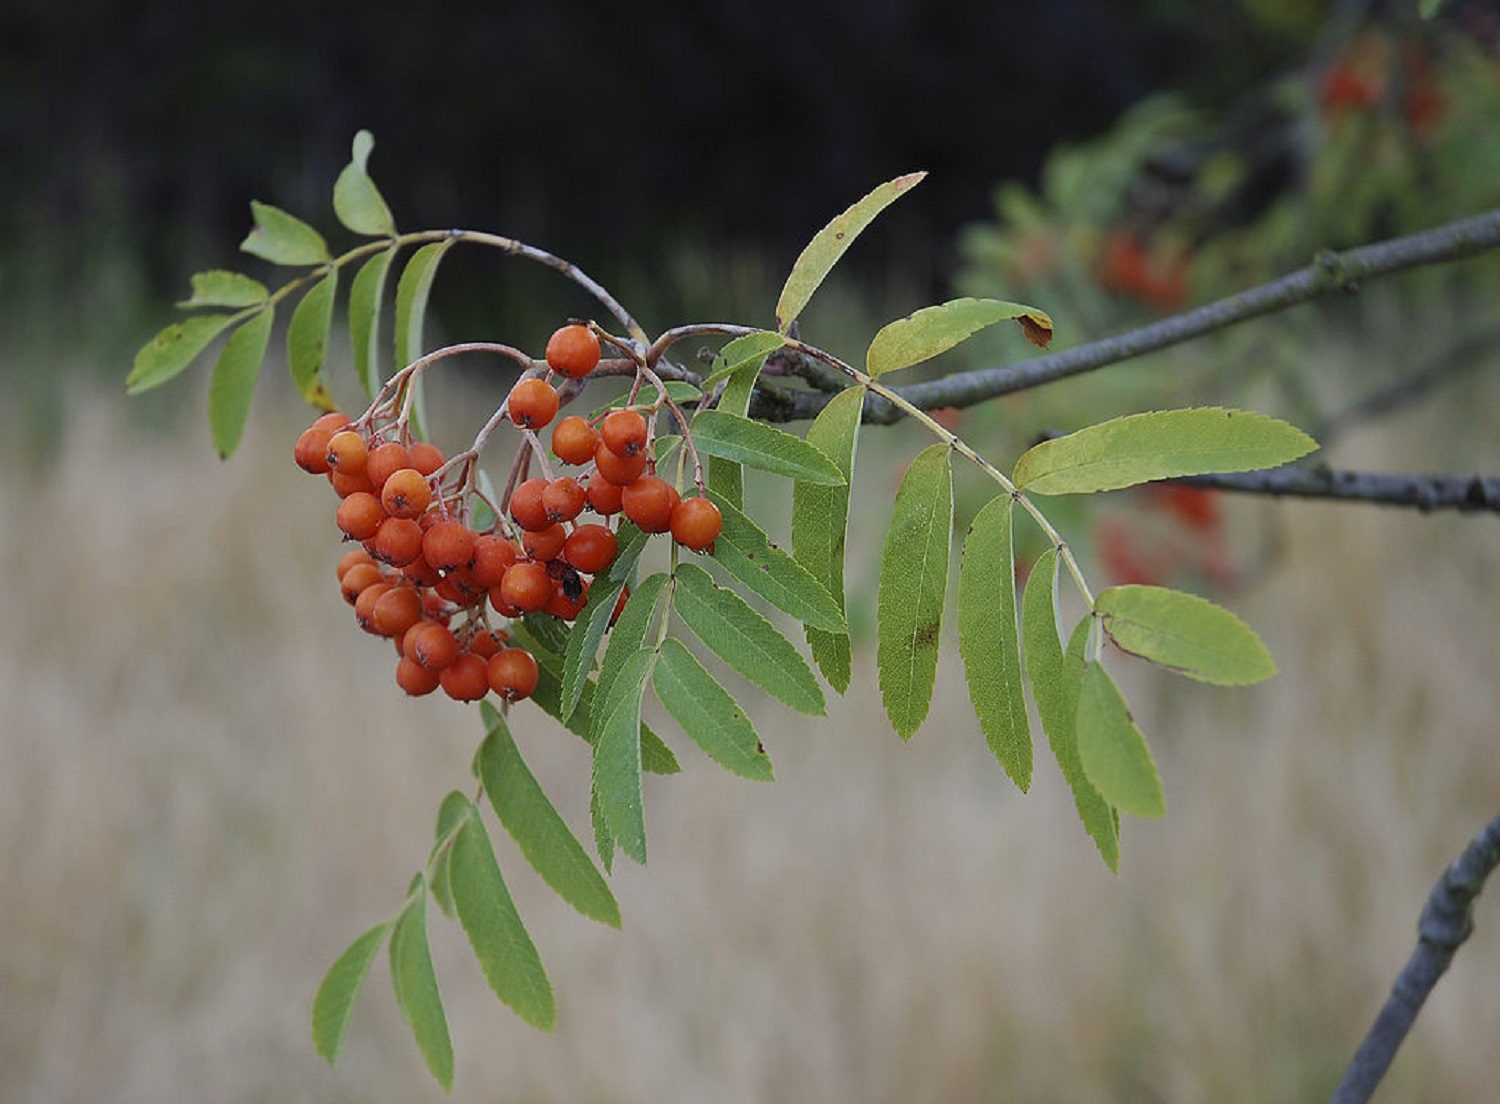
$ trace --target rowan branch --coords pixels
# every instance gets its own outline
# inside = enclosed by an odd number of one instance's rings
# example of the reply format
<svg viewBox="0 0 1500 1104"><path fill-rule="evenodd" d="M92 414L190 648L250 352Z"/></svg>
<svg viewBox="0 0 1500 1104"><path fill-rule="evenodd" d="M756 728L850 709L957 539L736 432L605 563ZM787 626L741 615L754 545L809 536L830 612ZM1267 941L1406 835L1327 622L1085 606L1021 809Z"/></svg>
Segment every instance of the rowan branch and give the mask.
<svg viewBox="0 0 1500 1104"><path fill-rule="evenodd" d="M1414 508L1424 512L1446 510L1500 513L1500 477L1472 475L1381 474L1329 468L1323 465L1307 466L1293 465L1269 470L1199 476L1181 479L1182 483L1202 488L1290 497L1360 502Z"/></svg>
<svg viewBox="0 0 1500 1104"><path fill-rule="evenodd" d="M1418 943L1331 1099L1331 1104L1366 1104L1384 1076L1431 990L1448 968L1456 952L1473 931L1472 905L1489 874L1500 864L1500 817L1496 817L1472 840L1461 855L1447 868L1432 890L1418 924Z"/></svg>
<svg viewBox="0 0 1500 1104"><path fill-rule="evenodd" d="M1360 282L1417 267L1463 259L1500 246L1500 208L1481 215L1416 233L1339 252L1321 251L1312 264L1280 278L1158 322L1057 353L1017 363L948 376L899 389L900 394L917 408L966 407L986 400L1102 368L1198 338L1254 318L1326 296L1356 291ZM822 391L798 392L791 403L754 403L752 416L775 422L813 418L831 398ZM863 421L886 425L904 416L894 405L876 396L867 397ZM802 374L790 363L781 369L788 374ZM793 358L785 351L773 355L772 360Z"/></svg>

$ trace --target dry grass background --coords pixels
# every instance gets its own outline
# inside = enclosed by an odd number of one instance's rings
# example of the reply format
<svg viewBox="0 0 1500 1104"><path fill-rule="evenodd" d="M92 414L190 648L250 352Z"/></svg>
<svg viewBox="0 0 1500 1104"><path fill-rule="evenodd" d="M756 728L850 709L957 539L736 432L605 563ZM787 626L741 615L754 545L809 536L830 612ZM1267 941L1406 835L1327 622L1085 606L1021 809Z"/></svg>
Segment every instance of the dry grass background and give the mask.
<svg viewBox="0 0 1500 1104"><path fill-rule="evenodd" d="M444 923L433 938L459 1062L454 1098L502 1101L1294 1101L1324 1099L1413 943L1415 919L1434 876L1499 806L1500 543L1492 518L1427 517L1368 508L1241 503L1238 519L1281 528L1280 553L1264 580L1231 603L1266 636L1283 674L1260 689L1215 691L1126 666L1121 675L1167 781L1170 814L1159 824L1127 824L1120 877L1102 867L1050 762L1024 798L1008 785L978 738L952 648L933 717L909 746L883 723L868 655L853 692L816 725L757 708L779 781L764 787L723 775L677 739L685 774L648 783L651 866L616 868L624 932L594 926L549 894L503 838L500 859L559 991L560 1029L545 1037L520 1024L485 988L460 932ZM389 646L360 636L335 589L331 496L290 465L290 404L262 400L241 455L221 465L201 433L145 435L114 399L80 393L57 461L43 473L13 462L0 473L0 565L8 588L0 640L0 1099L44 1102L440 1101L390 998L383 957L370 975L341 1064L331 1071L311 1050L306 1014L321 973L356 934L389 913L425 852L439 798L463 779L480 730L471 710L440 700L407 701L392 684ZM1481 897L1476 935L1420 1020L1382 1099L1491 1101L1500 1074L1500 887ZM1464 432L1431 408L1348 442L1347 463L1454 450L1492 439L1493 387L1469 397ZM587 834L584 747L524 708L515 722L523 750L574 827Z"/></svg>

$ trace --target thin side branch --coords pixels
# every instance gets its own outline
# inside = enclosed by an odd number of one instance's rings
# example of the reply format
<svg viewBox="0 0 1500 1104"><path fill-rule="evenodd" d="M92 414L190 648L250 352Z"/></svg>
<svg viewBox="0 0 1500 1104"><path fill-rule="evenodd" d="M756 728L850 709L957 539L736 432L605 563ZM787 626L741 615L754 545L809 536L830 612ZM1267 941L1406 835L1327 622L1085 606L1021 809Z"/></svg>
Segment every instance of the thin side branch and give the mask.
<svg viewBox="0 0 1500 1104"><path fill-rule="evenodd" d="M1462 259L1500 246L1500 214L1499 210L1413 234L1338 252L1322 251L1311 265L1262 285L1163 320L1052 355L915 384L898 392L919 409L966 406L1108 366L1191 340L1245 321L1322 297L1354 291L1362 281L1416 267ZM791 404L756 404L751 414L767 420L801 420L814 417L830 398L825 392L799 392ZM863 419L868 423L890 424L903 416L896 407L873 396L867 402Z"/></svg>
<svg viewBox="0 0 1500 1104"><path fill-rule="evenodd" d="M1190 477L1180 481L1198 487L1269 495L1369 503L1413 508L1426 512L1441 510L1500 513L1500 477L1473 475L1465 476L1443 475L1383 474L1317 467L1290 466L1269 470Z"/></svg>
<svg viewBox="0 0 1500 1104"><path fill-rule="evenodd" d="M1490 873L1500 864L1500 817L1496 817L1475 837L1435 884L1419 921L1417 945L1331 1099L1331 1104L1364 1104L1370 1100L1436 982L1445 973L1459 947L1468 939L1473 929L1472 905Z"/></svg>

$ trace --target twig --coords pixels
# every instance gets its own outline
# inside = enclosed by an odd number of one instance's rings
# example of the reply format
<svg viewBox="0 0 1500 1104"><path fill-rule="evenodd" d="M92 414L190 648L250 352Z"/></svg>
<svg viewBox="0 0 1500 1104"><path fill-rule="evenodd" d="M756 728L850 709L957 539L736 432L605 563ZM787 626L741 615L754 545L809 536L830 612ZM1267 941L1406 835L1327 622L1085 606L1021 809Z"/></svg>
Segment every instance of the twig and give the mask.
<svg viewBox="0 0 1500 1104"><path fill-rule="evenodd" d="M1275 280L1172 317L1130 331L1025 362L964 373L902 387L898 392L916 408L963 407L1100 368L1182 343L1244 321L1322 297L1354 291L1361 281L1429 264L1452 261L1500 247L1500 214L1499 210L1413 234L1339 252L1320 252L1313 264ZM825 392L798 392L792 404L752 406L752 415L768 420L802 420L814 417L830 399ZM866 403L864 422L888 424L904 416L896 407L873 396Z"/></svg>
<svg viewBox="0 0 1500 1104"><path fill-rule="evenodd" d="M1282 496L1351 501L1415 508L1423 512L1441 510L1500 513L1500 477L1473 475L1378 474L1318 466L1290 466L1260 471L1200 476L1182 479L1181 483L1204 488Z"/></svg>
<svg viewBox="0 0 1500 1104"><path fill-rule="evenodd" d="M1331 1099L1331 1104L1365 1104L1378 1086L1431 990L1448 968L1457 950L1473 931L1472 904L1490 873L1500 864L1500 817L1496 817L1475 837L1435 884L1418 923L1418 943Z"/></svg>

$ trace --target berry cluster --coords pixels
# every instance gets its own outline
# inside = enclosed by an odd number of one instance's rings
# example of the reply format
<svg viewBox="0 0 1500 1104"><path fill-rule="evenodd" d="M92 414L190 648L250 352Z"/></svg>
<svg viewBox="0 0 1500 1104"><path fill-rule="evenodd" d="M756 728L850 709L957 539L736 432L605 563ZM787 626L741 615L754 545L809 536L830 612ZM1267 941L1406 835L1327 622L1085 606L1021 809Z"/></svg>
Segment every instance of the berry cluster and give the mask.
<svg viewBox="0 0 1500 1104"><path fill-rule="evenodd" d="M634 409L613 410L595 423L576 415L563 418L552 430L552 453L566 465L593 464L583 483L571 477L526 479L516 485L487 530L469 526L475 490L470 460L448 462L436 445L411 441L407 422L378 403L356 421L336 413L323 415L298 438L293 455L304 471L326 475L341 500L334 520L347 539L361 543L338 563L338 582L362 629L394 640L399 657L395 681L411 696L442 690L455 700L476 701L493 691L509 702L524 699L534 692L540 675L536 659L525 649L507 646L508 633L489 622L542 612L571 622L586 604L592 578L615 562L619 540L609 521L620 513L648 533L670 532L681 545L698 552L710 548L723 525L717 506L701 495L682 500L674 486L646 470L652 465L649 422ZM546 349L550 371L579 380L593 371L601 356L598 338L587 326L573 324L556 331ZM517 427L535 431L553 422L561 402L549 380L530 376L513 387L504 412ZM586 508L601 516L603 524L577 521Z"/></svg>

